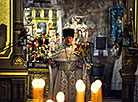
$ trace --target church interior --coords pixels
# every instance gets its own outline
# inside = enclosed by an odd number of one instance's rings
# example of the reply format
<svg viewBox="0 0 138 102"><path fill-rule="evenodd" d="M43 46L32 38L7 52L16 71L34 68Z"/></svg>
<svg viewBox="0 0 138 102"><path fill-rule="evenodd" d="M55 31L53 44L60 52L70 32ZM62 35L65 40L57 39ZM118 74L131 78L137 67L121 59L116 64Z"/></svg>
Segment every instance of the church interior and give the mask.
<svg viewBox="0 0 138 102"><path fill-rule="evenodd" d="M74 29L74 41L73 41L76 45L75 52L81 54L82 59L85 64L85 71L88 75L89 80L85 80L91 85L96 79L100 79L102 83L100 96L96 99L97 95L93 98L87 99L87 94L80 98L79 97L77 92L76 98L77 96L76 102L138 102L138 29L138 0L0 0L0 14L1 12L0 21L0 102L53 102L55 101L47 101L49 98L49 94L53 95L51 92L52 88L50 88L53 84L51 81L51 74L56 74L51 72L51 65L49 65L49 59L56 50L56 48L62 44L66 40L63 36L63 29ZM35 83L39 86L43 86L42 90L36 91L34 87L34 83ZM35 94L42 92L43 93L39 97ZM57 101L56 102L69 102L67 101ZM34 79L42 79L38 80L34 81ZM89 84L85 83L86 87ZM95 96L91 94L90 91L90 96Z"/></svg>

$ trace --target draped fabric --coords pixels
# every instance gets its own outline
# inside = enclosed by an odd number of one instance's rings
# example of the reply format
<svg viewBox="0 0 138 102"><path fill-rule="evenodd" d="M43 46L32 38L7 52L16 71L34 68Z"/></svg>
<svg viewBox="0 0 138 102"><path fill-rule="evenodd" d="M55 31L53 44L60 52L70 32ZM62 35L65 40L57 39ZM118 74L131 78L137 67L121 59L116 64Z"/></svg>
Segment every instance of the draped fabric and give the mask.
<svg viewBox="0 0 138 102"><path fill-rule="evenodd" d="M75 102L76 94L75 84L77 80L81 78L81 72L82 74L81 70L72 71L58 70L57 73L55 80L54 89L53 94L54 92L53 96L54 95L53 97L55 101L55 98L58 91L62 91L65 95L65 101L68 102Z"/></svg>
<svg viewBox="0 0 138 102"><path fill-rule="evenodd" d="M122 79L120 74L119 71L122 67L122 53L118 59L117 58L114 65L112 77L111 84L111 89L114 90L122 90Z"/></svg>
<svg viewBox="0 0 138 102"><path fill-rule="evenodd" d="M111 40L113 41L117 40L115 41L120 41L120 37L119 39L120 34L122 34L122 23L123 11L123 7L122 6L119 6L115 7L111 7L109 8L110 12L110 28Z"/></svg>
<svg viewBox="0 0 138 102"><path fill-rule="evenodd" d="M138 66L137 64L137 69L135 73L136 77L135 76L135 80L134 93L134 102L138 102Z"/></svg>
<svg viewBox="0 0 138 102"><path fill-rule="evenodd" d="M48 92L52 94L53 95L51 95L54 101L56 100L56 96L57 92L62 91L65 95L65 102L75 102L76 96L76 90L75 85L77 80L79 79L87 80L86 79L86 78L84 79L83 76L84 72L83 71L83 62L80 57L76 55L72 52L74 52L74 45L69 47L67 47L67 46L63 44L64 45L62 45L57 49L56 50L55 54L54 52L52 57L54 60L54 64L52 66L52 80L53 84L50 85L50 90L52 87L52 91L54 92ZM52 85L54 86L51 86Z"/></svg>

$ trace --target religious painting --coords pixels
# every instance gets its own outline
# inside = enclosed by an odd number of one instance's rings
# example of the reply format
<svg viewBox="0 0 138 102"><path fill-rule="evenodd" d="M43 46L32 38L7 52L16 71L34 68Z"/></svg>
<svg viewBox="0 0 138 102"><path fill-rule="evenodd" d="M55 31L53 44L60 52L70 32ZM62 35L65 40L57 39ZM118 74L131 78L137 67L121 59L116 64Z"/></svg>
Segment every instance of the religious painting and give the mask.
<svg viewBox="0 0 138 102"><path fill-rule="evenodd" d="M25 8L24 15L24 22L25 20L24 24L26 25L30 25L32 23L33 17L32 13L32 9L28 8Z"/></svg>
<svg viewBox="0 0 138 102"><path fill-rule="evenodd" d="M71 18L70 21L65 24L64 29L68 29L69 28L74 29L74 39L76 39L76 43L82 42L84 42L82 43L87 42L88 36L89 35L88 32L88 28L84 21L85 20L85 16L75 16Z"/></svg>
<svg viewBox="0 0 138 102"><path fill-rule="evenodd" d="M44 18L47 18L48 20L49 16L49 10L45 9L47 10L44 10Z"/></svg>
<svg viewBox="0 0 138 102"><path fill-rule="evenodd" d="M105 50L106 48L106 37L96 37L96 49L99 50Z"/></svg>
<svg viewBox="0 0 138 102"><path fill-rule="evenodd" d="M38 22L37 27L37 34L46 34L46 30L47 26L45 22Z"/></svg>
<svg viewBox="0 0 138 102"><path fill-rule="evenodd" d="M41 14L41 11L36 9L35 12L35 17L38 17L39 18Z"/></svg>
<svg viewBox="0 0 138 102"><path fill-rule="evenodd" d="M57 19L57 10L52 10L52 17L53 19Z"/></svg>
<svg viewBox="0 0 138 102"><path fill-rule="evenodd" d="M13 0L0 0L0 10L1 8L0 12L1 16L0 17L0 59L9 59L13 51L13 47L10 46L13 46Z"/></svg>
<svg viewBox="0 0 138 102"><path fill-rule="evenodd" d="M30 8L29 10L27 10L29 18L31 15L32 17L32 10Z"/></svg>
<svg viewBox="0 0 138 102"><path fill-rule="evenodd" d="M24 26L27 32L27 35L26 46L24 46L24 51L25 61L35 62L43 62L44 55L45 57L46 58L50 56L51 56L51 51L54 51L55 47L56 46L60 43L57 42L61 41L60 37L58 37L62 35L61 34L60 32L57 32L57 30L61 30L63 28L58 26L61 24L61 19L59 22L59 10L55 9L41 8L40 9L36 8L25 8L25 12L24 13L26 13L26 10L31 10L32 12L32 21L30 23L26 23L26 20L28 19L24 19ZM55 19L53 19L53 15L54 16L58 17ZM52 13L54 9L54 11L56 12ZM27 14L23 14L25 15ZM23 16L25 17L27 16ZM56 13L58 14L55 14Z"/></svg>
<svg viewBox="0 0 138 102"><path fill-rule="evenodd" d="M94 46L94 52L93 56L99 56L100 55L100 51L101 51L103 56L108 56L108 51L107 44L107 40L106 36L99 35L101 36L97 36L95 39Z"/></svg>
<svg viewBox="0 0 138 102"><path fill-rule="evenodd" d="M110 28L111 40L114 41L120 41L120 37L119 39L120 34L122 34L122 23L123 11L123 7L111 7L109 8L110 12Z"/></svg>
<svg viewBox="0 0 138 102"><path fill-rule="evenodd" d="M53 20L53 26L56 27L57 27L57 20Z"/></svg>
<svg viewBox="0 0 138 102"><path fill-rule="evenodd" d="M1 52L2 48L3 50L6 45L7 33L7 26L5 24L1 24L0 27L0 50Z"/></svg>
<svg viewBox="0 0 138 102"><path fill-rule="evenodd" d="M122 36L122 41L123 39L122 46L126 47L130 47L131 45L131 36Z"/></svg>
<svg viewBox="0 0 138 102"><path fill-rule="evenodd" d="M32 36L32 26L27 25L23 27L25 28L26 31L27 35L28 36Z"/></svg>

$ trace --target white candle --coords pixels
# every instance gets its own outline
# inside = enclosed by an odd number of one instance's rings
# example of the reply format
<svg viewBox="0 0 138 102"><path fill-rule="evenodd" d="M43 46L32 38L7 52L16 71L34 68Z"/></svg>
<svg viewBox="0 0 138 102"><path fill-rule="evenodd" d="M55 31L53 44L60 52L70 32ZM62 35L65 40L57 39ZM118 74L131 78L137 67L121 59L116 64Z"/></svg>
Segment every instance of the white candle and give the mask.
<svg viewBox="0 0 138 102"><path fill-rule="evenodd" d="M86 86L84 82L80 79L78 81L77 79L76 86L77 93L76 98L76 102L84 102L85 96L85 92Z"/></svg>
<svg viewBox="0 0 138 102"><path fill-rule="evenodd" d="M86 32L86 38L85 42L87 43L88 35L88 29Z"/></svg>
<svg viewBox="0 0 138 102"><path fill-rule="evenodd" d="M100 80L96 80L96 81L92 83L91 88L91 102L102 102L102 89L101 91L102 82Z"/></svg>
<svg viewBox="0 0 138 102"><path fill-rule="evenodd" d="M44 80L40 78L41 79L35 79L32 81L33 91L33 99L40 99L41 101L39 102L43 102L44 91L45 81Z"/></svg>

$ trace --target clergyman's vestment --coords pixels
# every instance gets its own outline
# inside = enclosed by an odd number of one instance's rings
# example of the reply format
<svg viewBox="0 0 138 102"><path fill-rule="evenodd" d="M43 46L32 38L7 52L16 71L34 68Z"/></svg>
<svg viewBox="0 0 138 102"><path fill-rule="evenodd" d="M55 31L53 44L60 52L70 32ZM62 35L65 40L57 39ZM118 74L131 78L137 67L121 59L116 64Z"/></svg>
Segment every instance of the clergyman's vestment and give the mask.
<svg viewBox="0 0 138 102"><path fill-rule="evenodd" d="M76 96L76 90L75 86L76 82L78 79L82 79L83 75L83 62L79 56L74 54L74 47L75 47L74 45L70 46L65 46L67 45L64 44L60 45L58 49L56 49L55 54L54 52L52 57L54 60L54 65L53 63L51 70L52 68L52 81L53 79L52 83L54 85L49 87L53 87L52 92L51 93L54 100L55 101L56 96L57 92L62 91L65 95L65 102L75 102Z"/></svg>

